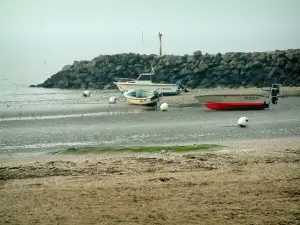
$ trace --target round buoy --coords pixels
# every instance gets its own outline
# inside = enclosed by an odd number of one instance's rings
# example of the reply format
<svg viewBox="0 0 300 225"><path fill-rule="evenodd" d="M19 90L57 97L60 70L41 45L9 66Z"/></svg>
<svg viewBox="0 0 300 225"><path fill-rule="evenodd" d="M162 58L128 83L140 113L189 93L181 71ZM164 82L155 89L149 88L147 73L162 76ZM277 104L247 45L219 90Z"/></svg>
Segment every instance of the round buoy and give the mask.
<svg viewBox="0 0 300 225"><path fill-rule="evenodd" d="M167 103L162 103L160 107L161 111L167 111L169 107Z"/></svg>
<svg viewBox="0 0 300 225"><path fill-rule="evenodd" d="M83 96L86 97L90 97L90 92L87 90L83 92Z"/></svg>
<svg viewBox="0 0 300 225"><path fill-rule="evenodd" d="M238 121L238 126L241 127L247 127L249 123L249 121L247 117L241 117Z"/></svg>
<svg viewBox="0 0 300 225"><path fill-rule="evenodd" d="M114 96L112 96L111 98L110 96L109 103L111 104L115 104L117 100L118 99Z"/></svg>

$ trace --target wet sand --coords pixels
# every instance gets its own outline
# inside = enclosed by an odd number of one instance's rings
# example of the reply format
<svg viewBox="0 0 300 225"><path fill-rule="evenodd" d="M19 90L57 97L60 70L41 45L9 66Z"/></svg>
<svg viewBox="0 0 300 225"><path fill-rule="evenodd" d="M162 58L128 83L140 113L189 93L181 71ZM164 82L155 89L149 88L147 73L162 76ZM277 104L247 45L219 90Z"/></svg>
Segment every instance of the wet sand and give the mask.
<svg viewBox="0 0 300 225"><path fill-rule="evenodd" d="M140 108L135 113L121 112L117 110L109 113L103 112L106 115L96 115L80 114L76 116L69 114L72 117L63 116L59 118L45 118L4 120L0 121L0 130L1 134L0 145L1 154L11 155L18 154L42 154L68 147L89 146L107 146L118 145L118 146L175 144L213 143L217 141L228 140L243 140L277 138L286 137L299 137L300 131L300 97L289 97L280 99L278 105L272 105L270 109L255 111L215 111L209 110L198 104L186 107L179 107L176 103L174 108L170 102L170 108L167 112L155 111L144 111L145 107L133 106L133 108ZM247 116L251 122L247 129L239 129L237 126L237 120L242 116ZM122 106L117 104L109 107L106 102L106 107L114 108Z"/></svg>

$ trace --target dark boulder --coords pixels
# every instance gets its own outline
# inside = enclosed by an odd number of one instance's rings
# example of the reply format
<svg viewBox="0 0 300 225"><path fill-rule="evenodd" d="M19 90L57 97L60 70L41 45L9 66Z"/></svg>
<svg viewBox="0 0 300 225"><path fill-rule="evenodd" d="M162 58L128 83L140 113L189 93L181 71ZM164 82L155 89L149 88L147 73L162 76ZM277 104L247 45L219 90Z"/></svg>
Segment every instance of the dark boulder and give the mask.
<svg viewBox="0 0 300 225"><path fill-rule="evenodd" d="M214 86L213 85L213 81L208 78L205 78L205 80L204 78L200 84L200 87L207 88Z"/></svg>
<svg viewBox="0 0 300 225"><path fill-rule="evenodd" d="M193 54L195 58L200 58L202 55L202 53L199 49L197 52L196 50Z"/></svg>
<svg viewBox="0 0 300 225"><path fill-rule="evenodd" d="M192 88L194 88L200 85L201 81L201 79L192 79L190 80L186 83L187 87Z"/></svg>
<svg viewBox="0 0 300 225"><path fill-rule="evenodd" d="M69 71L72 67L72 65L65 65L62 69L61 71Z"/></svg>
<svg viewBox="0 0 300 225"><path fill-rule="evenodd" d="M188 70L185 68L183 68L179 73L179 75L186 76L194 73L193 72L193 71Z"/></svg>

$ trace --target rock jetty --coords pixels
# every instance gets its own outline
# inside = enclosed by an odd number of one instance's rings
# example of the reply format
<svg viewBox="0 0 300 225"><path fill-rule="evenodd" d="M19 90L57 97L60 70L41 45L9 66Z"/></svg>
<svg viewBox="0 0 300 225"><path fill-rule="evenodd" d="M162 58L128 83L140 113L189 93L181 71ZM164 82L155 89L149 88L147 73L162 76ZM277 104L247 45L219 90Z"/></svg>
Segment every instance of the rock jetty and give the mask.
<svg viewBox="0 0 300 225"><path fill-rule="evenodd" d="M214 55L197 51L192 55L185 55L181 56L173 55L165 55L161 56L153 55L143 55L131 53L111 55L101 55L90 61L76 61L71 65L64 66L62 70L53 75L44 82L35 87L74 89L104 89L111 88L116 77L125 78L137 78L140 72L151 72L151 64L155 70L155 82L175 83L177 82L190 88L207 88L219 86L233 88L242 86L247 87L258 87L269 86L274 83L279 83L285 86L300 86L300 49L290 49L288 50L280 50L265 52L254 52L250 53L240 52L230 52L223 54L219 53Z"/></svg>

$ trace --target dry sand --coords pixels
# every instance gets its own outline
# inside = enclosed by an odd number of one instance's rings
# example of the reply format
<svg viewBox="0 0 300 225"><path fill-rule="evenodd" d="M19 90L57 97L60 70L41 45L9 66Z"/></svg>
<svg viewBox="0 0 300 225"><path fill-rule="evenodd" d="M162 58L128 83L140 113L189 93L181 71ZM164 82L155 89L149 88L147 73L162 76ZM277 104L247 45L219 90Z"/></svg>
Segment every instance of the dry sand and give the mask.
<svg viewBox="0 0 300 225"><path fill-rule="evenodd" d="M0 170L0 224L133 224L300 224L300 138L293 139L259 140L240 142L219 142L229 147L222 151L218 152L174 154L166 154L115 156L65 156L33 157L21 160L14 158L2 160Z"/></svg>

